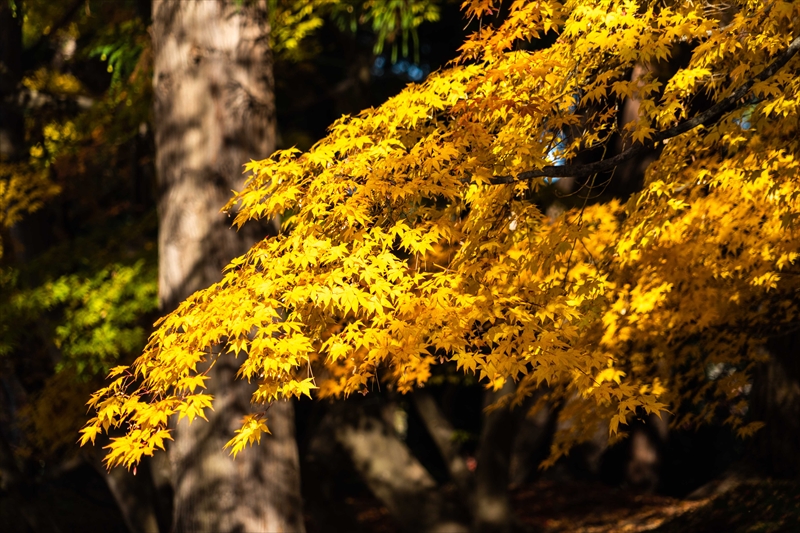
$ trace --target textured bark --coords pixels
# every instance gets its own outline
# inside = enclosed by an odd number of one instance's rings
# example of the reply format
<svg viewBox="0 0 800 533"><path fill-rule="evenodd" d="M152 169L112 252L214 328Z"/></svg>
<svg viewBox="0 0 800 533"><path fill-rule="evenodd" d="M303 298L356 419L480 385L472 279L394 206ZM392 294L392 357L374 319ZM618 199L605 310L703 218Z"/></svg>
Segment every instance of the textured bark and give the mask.
<svg viewBox="0 0 800 533"><path fill-rule="evenodd" d="M265 158L273 151L275 134L272 65L265 10L238 6L233 1L213 0L198 2L183 2L176 0L155 0L153 7L154 80L156 163L159 186L159 211L161 227L159 238L159 297L164 310L170 310L191 293L219 279L221 270L231 258L244 253L253 242L251 234L229 230L230 220L218 211L230 197L231 189L242 188L242 165L252 158Z"/></svg>
<svg viewBox="0 0 800 533"><path fill-rule="evenodd" d="M251 159L268 157L274 148L275 128L272 65L265 0L257 2L153 0L153 24L156 167L159 186L159 298L163 311L168 311L193 292L218 280L227 261L245 252L254 241L254 235L231 230L229 219L218 212L233 190L242 189L242 165ZM297 450L294 436L292 404L275 404L267 414L273 435L256 447L246 450L234 461L222 447L251 406L249 385L235 379L238 362L225 356L214 366L208 388L215 398L214 411L209 413L209 422L178 422L171 454L175 495L174 530L208 532L298 532L303 530Z"/></svg>

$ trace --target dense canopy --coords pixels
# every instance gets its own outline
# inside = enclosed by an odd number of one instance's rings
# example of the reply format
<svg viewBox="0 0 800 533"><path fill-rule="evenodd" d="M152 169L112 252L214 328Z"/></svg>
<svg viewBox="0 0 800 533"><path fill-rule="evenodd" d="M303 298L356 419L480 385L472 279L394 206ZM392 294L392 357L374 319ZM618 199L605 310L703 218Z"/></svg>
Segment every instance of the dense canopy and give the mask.
<svg viewBox="0 0 800 533"><path fill-rule="evenodd" d="M327 136L308 151L286 150L245 166L252 176L226 207L238 227L250 220L282 217L281 234L262 241L229 265L222 281L193 295L160 322L143 355L130 366L114 368L109 385L94 394L89 404L98 412L83 430L83 444L115 426L126 431L111 441L107 464L133 466L169 438L168 418L175 413L194 419L214 402L204 391L203 361L238 356L241 378L257 383L252 401L265 404L303 395L335 396L370 392L379 382L404 392L426 384L433 366L452 363L497 390L510 380L517 382L517 400L542 387L548 399L566 402L550 461L606 424L613 435L633 417L670 410L676 424L700 424L724 411L742 436L759 427L747 417L748 374L764 354L764 343L797 320L798 192L797 170L800 8L797 2L715 1L519 0L501 9L500 1L465 1L464 15L482 22L450 67L407 89L381 106L335 122ZM602 195L620 165L646 154L651 158L641 190L624 202ZM247 417L229 445L235 453L267 431L269 411ZM571 210L548 210L544 200L559 176L577 179ZM620 107L635 103L630 121L619 121Z"/></svg>

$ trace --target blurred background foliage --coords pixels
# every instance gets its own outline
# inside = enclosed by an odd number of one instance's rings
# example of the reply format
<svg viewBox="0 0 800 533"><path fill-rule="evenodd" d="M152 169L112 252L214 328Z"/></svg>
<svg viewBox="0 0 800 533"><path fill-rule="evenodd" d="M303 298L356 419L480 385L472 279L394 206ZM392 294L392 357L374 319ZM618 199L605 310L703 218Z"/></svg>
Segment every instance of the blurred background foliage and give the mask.
<svg viewBox="0 0 800 533"><path fill-rule="evenodd" d="M11 451L29 490L44 491L43 501L55 506L57 480L83 462L74 443L85 418L85 401L113 365L130 362L142 349L157 315L157 187L153 169L152 106L152 55L149 33L151 6L146 0L67 0L61 3L41 0L0 0L1 33L21 31L21 48L8 47L0 61L0 99L3 120L0 128L14 140L0 158L0 419L3 448ZM280 146L309 147L337 117L379 103L411 81L418 81L453 57L464 33L457 3L441 0L269 0L275 68ZM121 528L106 515L102 528Z"/></svg>
<svg viewBox="0 0 800 533"><path fill-rule="evenodd" d="M370 31L374 55L379 56L388 46L392 62L396 63L400 57L406 58L412 56L416 62L420 61L420 40L419 27L426 22L437 22L440 18L440 0L368 0L364 1L344 0L269 0L269 6L272 46L278 60L300 61L310 58L321 50L321 44L315 31L323 27L327 21L333 22L340 31L355 35L362 29Z"/></svg>
<svg viewBox="0 0 800 533"><path fill-rule="evenodd" d="M3 173L37 185L37 191L23 191L31 218L19 224L23 216L4 209L12 252L3 265L0 352L5 358L38 345L55 374L69 371L74 379L87 381L106 374L109 368L141 350L157 308L155 186L153 177L150 123L152 61L148 33L149 3L131 0L112 3L84 1L56 3L32 0L8 4L22 20L24 74L20 81L24 99L25 143L30 157ZM436 22L440 16L439 2L395 0L362 2L327 0L271 0L272 36L278 67L297 72L291 80L279 73L279 106L290 127L282 127L282 144L309 145L341 111L319 114L307 111L317 105L329 106L354 84L369 85L375 77L386 77L388 87L377 86L375 104L404 84L403 76L373 75L374 68L360 69L353 80L343 68L355 54L368 66L387 64L382 51L388 50L393 64L410 57L431 59L429 33L422 49L419 28L425 22ZM300 77L330 86L331 78L343 78L335 91L307 103L295 90ZM365 105L360 97L333 105L354 113ZM434 59L438 66L461 37L455 34ZM343 57L335 39L352 41L348 54Z"/></svg>

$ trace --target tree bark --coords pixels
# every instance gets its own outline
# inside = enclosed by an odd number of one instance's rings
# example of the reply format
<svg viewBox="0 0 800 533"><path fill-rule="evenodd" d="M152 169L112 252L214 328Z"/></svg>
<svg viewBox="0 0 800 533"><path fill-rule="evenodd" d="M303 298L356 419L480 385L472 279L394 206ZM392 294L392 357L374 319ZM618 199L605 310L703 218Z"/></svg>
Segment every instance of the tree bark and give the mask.
<svg viewBox="0 0 800 533"><path fill-rule="evenodd" d="M227 217L218 213L234 189L242 189L242 165L253 158L266 158L274 150L275 120L271 53L265 0L243 3L232 0L181 1L177 0L153 0L154 86L156 165L159 187L159 295L162 311L169 311L188 295L220 279L222 269L233 257L243 254L255 241L252 231L233 232ZM294 438L293 406L287 402L273 405L268 414L273 435L233 460L222 447L243 417L251 409L249 385L236 379L237 362L224 355L212 369L209 391L215 398L214 411L209 414L209 422L177 423L171 454L175 495L174 530L212 532L303 532L297 447Z"/></svg>

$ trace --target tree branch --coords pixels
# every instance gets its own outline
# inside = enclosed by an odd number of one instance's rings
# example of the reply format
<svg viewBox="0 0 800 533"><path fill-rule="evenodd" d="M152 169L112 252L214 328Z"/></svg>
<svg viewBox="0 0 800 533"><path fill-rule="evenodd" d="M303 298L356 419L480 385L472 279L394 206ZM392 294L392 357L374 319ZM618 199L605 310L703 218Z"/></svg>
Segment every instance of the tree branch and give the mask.
<svg viewBox="0 0 800 533"><path fill-rule="evenodd" d="M539 177L585 177L602 172L609 171L659 143L687 132L698 126L716 123L724 115L738 106L738 102L747 94L755 83L764 81L772 76L790 60L800 49L800 36L792 41L788 48L758 75L738 88L730 95L701 113L669 129L658 132L645 142L632 147L613 157L588 164L568 165L553 165L523 172L515 176L509 175L491 177L490 184L507 184Z"/></svg>

